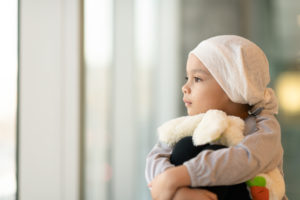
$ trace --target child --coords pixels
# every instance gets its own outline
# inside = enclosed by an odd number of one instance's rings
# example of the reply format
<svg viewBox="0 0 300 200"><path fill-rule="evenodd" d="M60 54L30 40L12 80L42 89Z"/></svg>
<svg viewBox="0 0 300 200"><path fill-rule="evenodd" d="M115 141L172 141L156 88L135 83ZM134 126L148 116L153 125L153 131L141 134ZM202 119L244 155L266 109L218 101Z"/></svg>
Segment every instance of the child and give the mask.
<svg viewBox="0 0 300 200"><path fill-rule="evenodd" d="M245 120L246 128L244 132L245 138L239 145L215 151L211 150L206 150L200 153L195 157L178 166L171 164L170 159L173 148L162 142L158 142L148 155L146 163L146 178L150 188L153 199L179 199L183 196L193 196L205 199L216 199L215 195L204 190L189 189L188 186L195 187L206 186L233 185L245 182L260 173L267 172L277 167L282 171L283 150L281 140L280 126L274 115L278 111L276 98L272 89L266 87L270 80L268 61L262 50L252 42L242 37L231 35L224 35L210 38L200 43L189 55L186 68L187 74L187 82L182 88L184 102L189 116L205 112L211 109L221 110L230 115L237 116Z"/></svg>

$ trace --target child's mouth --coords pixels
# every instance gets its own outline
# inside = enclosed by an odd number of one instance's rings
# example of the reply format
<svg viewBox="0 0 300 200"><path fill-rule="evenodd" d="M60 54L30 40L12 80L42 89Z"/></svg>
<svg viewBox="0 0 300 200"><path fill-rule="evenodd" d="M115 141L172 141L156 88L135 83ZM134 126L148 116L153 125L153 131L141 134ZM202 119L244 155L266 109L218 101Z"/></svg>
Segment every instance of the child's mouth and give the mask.
<svg viewBox="0 0 300 200"><path fill-rule="evenodd" d="M186 108L187 107L191 105L191 103L185 103Z"/></svg>
<svg viewBox="0 0 300 200"><path fill-rule="evenodd" d="M183 99L184 102L186 107L190 106L190 105L193 103L185 99Z"/></svg>

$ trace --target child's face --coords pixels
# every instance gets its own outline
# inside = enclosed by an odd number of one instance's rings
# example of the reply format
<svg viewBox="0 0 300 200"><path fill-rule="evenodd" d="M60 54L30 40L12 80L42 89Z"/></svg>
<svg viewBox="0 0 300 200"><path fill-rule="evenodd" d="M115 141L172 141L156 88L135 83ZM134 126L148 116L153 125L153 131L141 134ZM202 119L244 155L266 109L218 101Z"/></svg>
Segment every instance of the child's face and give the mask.
<svg viewBox="0 0 300 200"><path fill-rule="evenodd" d="M226 112L228 106L231 102L226 94L214 78L207 69L198 58L191 53L187 61L186 70L187 75L186 76L187 82L183 85L182 89L184 102L187 109L188 115L194 115L206 112L210 109L217 109L222 110Z"/></svg>

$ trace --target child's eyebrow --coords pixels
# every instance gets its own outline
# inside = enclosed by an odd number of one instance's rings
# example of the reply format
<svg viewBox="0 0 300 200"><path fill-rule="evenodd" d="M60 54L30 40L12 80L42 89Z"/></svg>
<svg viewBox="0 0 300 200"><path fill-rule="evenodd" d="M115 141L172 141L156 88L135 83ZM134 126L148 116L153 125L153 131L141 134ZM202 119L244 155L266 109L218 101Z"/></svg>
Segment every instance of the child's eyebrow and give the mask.
<svg viewBox="0 0 300 200"><path fill-rule="evenodd" d="M192 74L198 72L203 73L208 75L210 74L206 71L202 69L195 69L191 70L191 72ZM188 74L187 71L186 74Z"/></svg>

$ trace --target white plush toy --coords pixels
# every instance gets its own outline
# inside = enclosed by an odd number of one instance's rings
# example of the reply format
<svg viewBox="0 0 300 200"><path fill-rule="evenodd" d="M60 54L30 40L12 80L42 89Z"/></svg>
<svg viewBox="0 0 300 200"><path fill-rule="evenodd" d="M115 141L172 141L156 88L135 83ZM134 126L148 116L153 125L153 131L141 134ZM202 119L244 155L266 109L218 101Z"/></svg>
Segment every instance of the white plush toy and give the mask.
<svg viewBox="0 0 300 200"><path fill-rule="evenodd" d="M158 128L159 140L171 146L173 146L181 139L187 136L192 136L194 145L197 146L209 143L220 144L227 146L232 146L236 145L242 141L244 137L243 133L245 125L244 120L238 117L232 116L227 116L225 112L218 110L210 110L204 113L192 116L183 116L166 122ZM250 180L246 182L251 192L252 198L256 200L281 200L285 193L285 185L284 180L278 168L277 168L267 173L262 173ZM259 194L261 190L260 189L266 187L270 193L267 196Z"/></svg>

